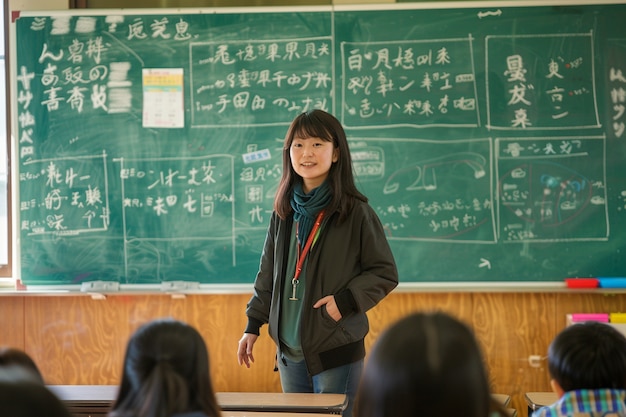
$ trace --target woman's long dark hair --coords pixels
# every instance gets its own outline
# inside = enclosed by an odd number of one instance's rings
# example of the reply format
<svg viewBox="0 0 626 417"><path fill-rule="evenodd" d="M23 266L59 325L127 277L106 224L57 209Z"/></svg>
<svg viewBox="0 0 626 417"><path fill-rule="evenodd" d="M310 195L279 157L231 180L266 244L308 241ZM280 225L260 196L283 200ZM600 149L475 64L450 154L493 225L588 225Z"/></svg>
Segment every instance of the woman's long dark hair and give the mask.
<svg viewBox="0 0 626 417"><path fill-rule="evenodd" d="M490 390L481 352L472 331L463 323L442 312L430 313L415 313L402 319L385 331L376 342L366 365L355 401L354 417L404 417L427 416L450 417L488 417L492 406Z"/></svg>
<svg viewBox="0 0 626 417"><path fill-rule="evenodd" d="M125 355L122 379L118 396L108 416L115 417L170 417L175 414L196 411L204 412L208 417L221 417L221 412L210 380L208 351L202 337L196 329L182 322L170 319L162 319L153 321L140 327L130 340Z"/></svg>
<svg viewBox="0 0 626 417"><path fill-rule="evenodd" d="M324 111L316 109L298 115L292 122L286 134L283 149L283 172L278 187L274 202L274 209L282 219L287 218L292 212L290 201L294 186L303 180L293 169L290 156L290 148L294 138L319 138L332 143L338 151L338 161L332 164L327 180L330 186L333 198L327 207L328 213L339 212L339 221L343 220L350 211L356 199L367 202L367 198L356 188L352 167L352 162L346 135L341 123L332 115Z"/></svg>

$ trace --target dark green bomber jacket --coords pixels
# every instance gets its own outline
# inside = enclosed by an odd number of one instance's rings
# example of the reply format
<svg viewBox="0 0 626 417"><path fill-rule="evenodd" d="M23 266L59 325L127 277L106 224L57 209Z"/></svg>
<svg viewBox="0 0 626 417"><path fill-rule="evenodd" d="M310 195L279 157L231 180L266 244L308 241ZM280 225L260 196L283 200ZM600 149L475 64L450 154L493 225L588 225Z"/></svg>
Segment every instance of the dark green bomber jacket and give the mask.
<svg viewBox="0 0 626 417"><path fill-rule="evenodd" d="M369 324L366 312L373 307L398 285L398 274L394 258L379 219L368 203L357 201L348 217L341 223L337 224L338 212L327 217L317 241L308 254L301 326L301 343L305 359L310 375L360 360L365 356L364 339L369 330ZM247 305L246 313L248 322L245 332L259 335L260 326L268 322L268 333L279 347L280 294L284 286L286 263L293 218L282 220L273 212L270 222L255 282L253 295ZM312 307L316 301L328 295L334 295L342 317L337 323L329 316L324 307L317 309Z"/></svg>

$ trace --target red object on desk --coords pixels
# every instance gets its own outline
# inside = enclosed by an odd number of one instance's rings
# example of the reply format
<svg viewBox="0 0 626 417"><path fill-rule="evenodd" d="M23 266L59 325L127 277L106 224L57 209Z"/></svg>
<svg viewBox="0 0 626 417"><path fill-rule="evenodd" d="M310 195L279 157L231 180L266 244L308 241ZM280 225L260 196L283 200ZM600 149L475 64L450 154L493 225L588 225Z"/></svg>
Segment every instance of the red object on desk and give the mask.
<svg viewBox="0 0 626 417"><path fill-rule="evenodd" d="M565 278L565 282L568 288L599 288L599 280L596 278Z"/></svg>

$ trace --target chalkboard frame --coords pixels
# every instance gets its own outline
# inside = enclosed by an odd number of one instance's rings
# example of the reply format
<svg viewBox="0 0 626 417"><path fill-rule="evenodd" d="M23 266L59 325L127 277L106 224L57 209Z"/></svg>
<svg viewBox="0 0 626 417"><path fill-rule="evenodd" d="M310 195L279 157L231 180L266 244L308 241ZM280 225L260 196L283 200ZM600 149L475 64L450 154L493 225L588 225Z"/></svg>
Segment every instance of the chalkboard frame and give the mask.
<svg viewBox="0 0 626 417"><path fill-rule="evenodd" d="M477 3L470 6L460 2L438 3L403 4L399 7L392 7L388 5L357 6L313 7L298 8L302 11L329 11L336 13L343 11L359 11L416 10L441 9L456 8L461 9L485 7L491 9L501 7L570 6L588 6L583 2L552 2L548 4L537 2L487 2ZM497 281L475 281L423 282L417 281L401 282L400 287L407 289L440 289L444 291L469 289L494 290L508 289L513 290L528 288L539 289L543 288L558 289L564 287L561 278L554 279ZM238 291L250 288L250 284L241 284L225 282L216 284L206 284L202 283L196 288L181 288L183 292L192 293L196 291ZM19 216L14 216L13 251L15 264L20 269L21 262L19 230ZM118 289L132 291L164 291L163 287L158 284L126 284L122 282ZM147 9L135 10L125 9L122 14L137 15L148 14L152 12L162 14L190 13L190 10ZM252 9L199 9L198 13L227 13L233 11L252 13L264 12L266 8ZM67 289L72 291L80 289L80 285L29 285L29 288L52 288L60 290ZM13 213L19 213L19 184L14 184L13 190L16 190L12 199L14 203ZM90 10L88 15L111 14L110 10ZM14 171L12 177L16 182L19 177L18 164L11 164ZM17 131L16 109L13 107L13 132ZM12 62L16 62L16 46L11 44ZM24 17L38 15L38 12L25 12L20 15ZM360 137L357 129L351 129L347 125L347 131ZM75 11L69 12L61 11L58 15L77 15ZM17 103L16 91L12 89L12 103ZM17 76L17 69L12 67L12 80ZM606 1L601 5L620 4L620 2ZM15 29L13 24L11 39L16 39ZM269 8L273 12L280 12L280 8ZM56 15L58 12L47 12L48 15ZM18 149L17 143L12 149ZM82 11L77 14L88 14ZM14 155L14 160L20 160ZM600 6L594 2L593 6Z"/></svg>

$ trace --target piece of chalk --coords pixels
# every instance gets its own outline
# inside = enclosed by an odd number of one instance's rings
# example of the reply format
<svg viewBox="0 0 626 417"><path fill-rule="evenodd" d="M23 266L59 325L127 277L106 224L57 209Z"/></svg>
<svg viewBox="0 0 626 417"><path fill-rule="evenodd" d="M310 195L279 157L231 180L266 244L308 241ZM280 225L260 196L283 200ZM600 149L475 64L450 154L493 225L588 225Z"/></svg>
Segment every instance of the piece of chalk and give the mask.
<svg viewBox="0 0 626 417"><path fill-rule="evenodd" d="M565 281L567 288L595 288L599 287L599 280L596 278L566 278Z"/></svg>
<svg viewBox="0 0 626 417"><path fill-rule="evenodd" d="M598 277L599 285L602 288L626 288L626 278L620 277Z"/></svg>

